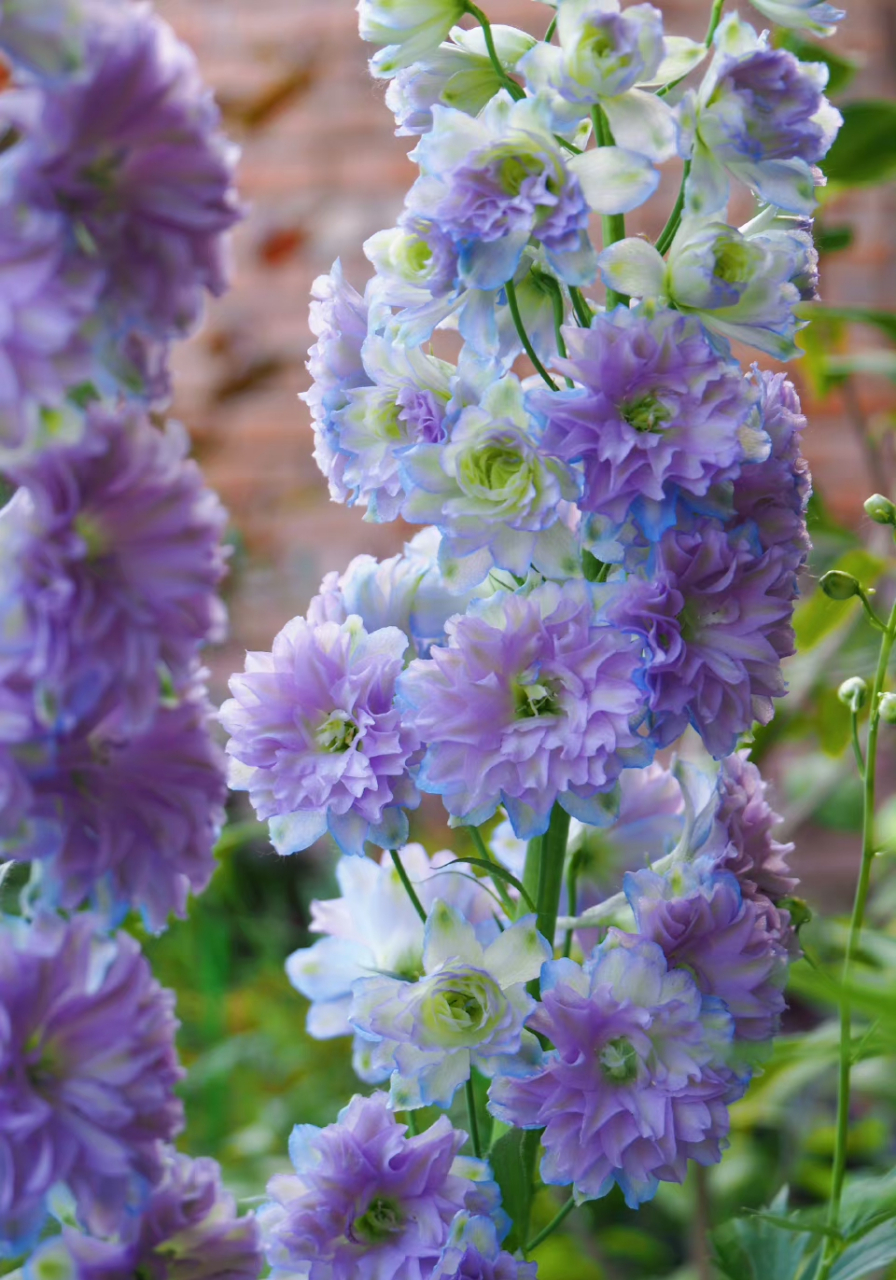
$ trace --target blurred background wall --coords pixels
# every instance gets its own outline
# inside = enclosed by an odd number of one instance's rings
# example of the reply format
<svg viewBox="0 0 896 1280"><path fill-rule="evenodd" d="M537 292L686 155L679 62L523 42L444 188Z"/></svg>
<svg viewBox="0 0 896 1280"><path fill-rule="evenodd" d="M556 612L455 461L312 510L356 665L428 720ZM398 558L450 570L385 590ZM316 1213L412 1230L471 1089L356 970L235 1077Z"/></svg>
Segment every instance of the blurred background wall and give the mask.
<svg viewBox="0 0 896 1280"><path fill-rule="evenodd" d="M379 526L362 522L361 513L331 503L312 458L308 411L296 395L307 386L308 298L311 281L340 256L349 278L360 290L370 270L360 246L372 232L393 224L417 169L406 157L415 140L394 137L381 83L372 82L365 66L372 49L359 41L352 0L157 0L157 9L193 47L224 112L228 129L243 149L239 180L250 214L236 236L233 289L210 309L200 334L178 348L176 412L188 426L209 479L229 508L238 544L230 586L231 636L227 649L211 657L218 693L247 648L269 648L273 633L306 605L324 573L363 551L382 556L398 550L408 531L400 524ZM824 225L853 224L852 246L823 260L822 295L827 303L885 307L896 305L896 183L842 196L824 209ZM860 406L836 396L805 405L811 421L805 444L819 488L838 517L855 524L864 497L882 482L871 474L856 433L857 409L872 419L893 407L892 384L869 376L859 383ZM850 13L830 47L862 64L844 97L892 95L896 81L896 5L893 0L844 0ZM490 17L542 34L551 10L532 0L488 0ZM666 30L698 37L705 30L708 0L665 0ZM654 199L642 222L630 217L629 228L657 233L677 190L678 174L667 165L668 205ZM742 14L761 29L763 18L744 2ZM803 384L798 363L789 372Z"/></svg>

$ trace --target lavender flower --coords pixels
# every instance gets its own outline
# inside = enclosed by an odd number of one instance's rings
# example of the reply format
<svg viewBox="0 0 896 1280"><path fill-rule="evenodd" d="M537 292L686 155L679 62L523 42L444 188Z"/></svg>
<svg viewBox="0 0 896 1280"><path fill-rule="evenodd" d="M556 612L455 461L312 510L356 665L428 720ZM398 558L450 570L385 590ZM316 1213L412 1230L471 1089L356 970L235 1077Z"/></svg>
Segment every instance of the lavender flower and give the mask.
<svg viewBox="0 0 896 1280"><path fill-rule="evenodd" d="M0 7L0 47L14 65L39 78L51 80L77 74L84 61L87 38L88 24L103 12L110 0L43 0L39 5L27 0L2 0Z"/></svg>
<svg viewBox="0 0 896 1280"><path fill-rule="evenodd" d="M721 1002L701 995L692 977L683 970L669 971L661 948L652 941L613 930L582 968L569 960L552 961L542 969L542 1003L527 1024L554 1044L538 1071L525 1078L498 1077L489 1088L489 1109L498 1119L522 1128L544 1128L541 1176L548 1184L571 1184L577 1201L603 1196L617 1183L631 1208L652 1197L660 1181L682 1182L689 1158L705 1165L719 1161L729 1127L726 1103L739 1095L741 1085L724 1062L732 1032L732 1021Z"/></svg>
<svg viewBox="0 0 896 1280"><path fill-rule="evenodd" d="M354 981L374 973L392 973L412 982L423 975L424 928L387 853L378 861L348 857L340 859L335 870L342 896L332 900L312 900L310 931L326 935L311 946L294 951L285 962L288 979L311 1003L306 1021L309 1034L318 1039L353 1034L348 1018ZM421 845L413 844L401 849L401 861L424 908L428 910L439 897L460 913L471 925L479 942L487 947L499 934L490 883L457 866L450 867L455 855L445 849L429 857ZM355 1068L364 1080L370 1076L369 1041L355 1040ZM379 1072L377 1083L387 1078L391 1069Z"/></svg>
<svg viewBox="0 0 896 1280"><path fill-rule="evenodd" d="M747 464L742 467L733 485L733 508L739 520L752 522L764 550L777 545L784 551L794 568L802 566L809 551L810 543L806 525L806 511L811 490L811 479L807 463L800 450L800 438L806 423L794 385L782 375L756 371L755 378L760 394L764 429L771 442L771 452L766 460Z"/></svg>
<svg viewBox="0 0 896 1280"><path fill-rule="evenodd" d="M339 1122L321 1129L308 1125L295 1126L290 1142L290 1155L296 1174L275 1176L267 1186L272 1200L260 1210L259 1220L274 1280L297 1275L313 1280L427 1280L448 1239L454 1215L482 1196L470 1176L485 1180L487 1171L476 1162L455 1160L466 1135L453 1129L444 1115L421 1135L406 1138L406 1126L397 1123L382 1093L367 1098L355 1097L340 1114Z"/></svg>
<svg viewBox="0 0 896 1280"><path fill-rule="evenodd" d="M96 264L67 260L62 247L62 216L30 208L17 212L7 207L0 212L0 396L0 457L15 459L19 450L26 451L45 438L51 438L59 425L67 388L87 380L91 372L89 344L82 331L94 305L103 280Z"/></svg>
<svg viewBox="0 0 896 1280"><path fill-rule="evenodd" d="M158 986L135 940L125 933L106 940L96 934L96 920L83 913L66 922L50 916L39 917L28 927L10 920L0 931L0 1007L3 1011L3 1031L0 1040L0 1138L4 1175L0 1185L0 1249L15 1254L28 1248L43 1220L47 1193L56 1182L68 1184L80 1216L90 1230L105 1234L116 1229L126 1208L163 1175L163 1146L182 1126L182 1107L171 1090L182 1074L174 1052L173 996Z"/></svg>
<svg viewBox="0 0 896 1280"><path fill-rule="evenodd" d="M520 1261L500 1247L500 1236L495 1224L490 1218L462 1212L454 1219L448 1241L432 1274L432 1280L537 1280L537 1263Z"/></svg>
<svg viewBox="0 0 896 1280"><path fill-rule="evenodd" d="M513 1070L515 1057L530 1057L539 1050L534 1037L523 1026L535 1005L524 984L538 977L542 964L552 956L552 948L536 929L534 916L526 916L510 925L484 948L470 923L450 904L436 899L426 921L423 952L423 975L415 982L384 975L362 978L353 984L349 1020L361 1036L373 1042L372 1055L376 1063L392 1067L390 1105L399 1110L431 1105L448 1108L458 1087L469 1079L473 1067L490 1077L498 1070Z"/></svg>
<svg viewBox="0 0 896 1280"><path fill-rule="evenodd" d="M537 236L554 271L570 284L587 284L595 275L596 258L587 234L589 208L580 185L554 139L550 120L541 102L530 98L515 103L503 89L475 119L458 110L434 105L432 131L423 137L413 153L422 173L406 198L410 214L431 217L458 247L459 277L464 284L479 289L497 289L513 276L531 236Z"/></svg>
<svg viewBox="0 0 896 1280"><path fill-rule="evenodd" d="M779 662L793 651L793 632L790 623L796 591L795 573L778 546L758 555L750 537L741 531L728 534L714 521L702 518L687 529L669 528L656 546L646 578L631 578L608 605L606 614L617 626L637 628L648 637L649 660L645 676L656 742L664 746L677 738L689 722L699 732L710 752L718 758L731 753L755 719L765 724L772 715L772 699L786 692Z"/></svg>
<svg viewBox="0 0 896 1280"><path fill-rule="evenodd" d="M83 73L47 87L34 104L22 141L7 155L19 202L66 214L70 229L67 252L73 263L97 259L105 269L106 281L100 304L102 323L121 338L135 330L163 342L188 334L200 316L204 290L219 295L226 286L224 234L241 215L231 182L235 155L219 131L219 113L200 79L193 54L147 6L126 4L100 7L86 26L87 46Z"/></svg>
<svg viewBox="0 0 896 1280"><path fill-rule="evenodd" d="M768 19L780 26L824 37L834 34L837 23L845 17L845 12L828 3L827 0L750 0L754 7Z"/></svg>
<svg viewBox="0 0 896 1280"><path fill-rule="evenodd" d="M275 638L272 653L248 653L245 674L230 677L231 699L222 706L219 717L232 738L226 747L233 760L231 787L247 790L260 819L270 819L271 839L278 852L286 854L305 849L328 830L344 852L362 854L366 840L396 849L407 840L406 808L416 806L420 798L407 770L418 747L414 729L403 722L392 701L408 640L397 628L387 627L368 635L356 615L341 624L329 622L314 626L297 616Z"/></svg>
<svg viewBox="0 0 896 1280"><path fill-rule="evenodd" d="M800 214L810 213L815 204L814 167L827 152L843 119L827 101L822 92L829 74L825 63L802 63L787 50L770 48L767 33L760 37L734 13L721 22L714 39L715 55L691 108L693 112L694 143L687 189L687 206L689 213L713 214L727 205L729 174L753 189L769 204Z"/></svg>
<svg viewBox="0 0 896 1280"><path fill-rule="evenodd" d="M714 870L711 865L696 866L685 864L664 876L647 869L625 875L625 891L640 933L660 945L671 968L682 968L692 975L701 991L722 1000L733 1018L736 1037L751 1041L766 1041L776 1033L785 1004L782 989L786 979L787 954L768 928L763 914L756 902L742 897L735 875Z"/></svg>
<svg viewBox="0 0 896 1280"><path fill-rule="evenodd" d="M711 486L734 476L746 451L757 452L752 422L756 409L756 392L732 361L719 358L698 321L666 310L651 315L618 307L611 315L597 318L591 329L564 329L569 358L554 361L559 370L580 384L576 389L557 393L530 392L529 401L549 420L541 447L567 462L583 461L586 482L579 509L600 512L621 525L632 507L638 512L655 510L676 486L692 494L704 496Z"/></svg>
<svg viewBox="0 0 896 1280"><path fill-rule="evenodd" d="M82 709L114 694L123 701L123 717L135 728L146 724L156 710L162 664L178 687L190 678L199 645L223 636L224 609L216 593L226 562L220 542L226 515L194 462L186 459L187 435L173 423L163 434L140 411L93 405L89 411L83 441L44 452L12 469L23 488L0 514L0 554L7 563L0 613L4 620L0 665L13 664L37 685L49 719L67 729Z"/></svg>
<svg viewBox="0 0 896 1280"><path fill-rule="evenodd" d="M458 590L469 590L483 581L495 566L525 578L532 563L547 575L564 577L577 566L573 535L562 522L563 503L576 499L580 481L570 468L545 455L539 446L539 427L527 411L519 381L511 373L488 388L479 404L462 409L451 429L450 439L444 444L423 442L407 452L401 467L408 496L401 509L405 520L436 524L443 536L438 555L444 577Z"/></svg>
<svg viewBox="0 0 896 1280"><path fill-rule="evenodd" d="M210 1158L192 1159L169 1148L164 1153L161 1180L154 1186L139 1214L126 1221L117 1239L97 1239L65 1226L60 1235L43 1243L24 1266L26 1280L124 1280L137 1274L150 1276L155 1280L257 1280L263 1263L258 1226L253 1216L237 1217L234 1197L223 1188L219 1164Z"/></svg>
<svg viewBox="0 0 896 1280"><path fill-rule="evenodd" d="M0 786L18 793L17 803L5 805L0 823L0 848L8 857L39 862L41 896L53 905L71 909L89 899L96 908L116 917L131 907L140 910L150 931L163 930L170 912L185 917L188 893L204 890L216 866L212 851L223 822L226 793L223 756L211 738L208 725L211 711L198 685L172 704L159 705L147 727L133 735L117 710L88 717L66 734L52 734L31 716L0 747Z"/></svg>
<svg viewBox="0 0 896 1280"><path fill-rule="evenodd" d="M602 792L609 790L625 763L647 763L647 746L631 726L641 713L639 641L629 633L595 623L592 598L585 583L571 581L562 586L548 582L526 594L499 593L447 623L448 647L433 649L431 659L413 661L398 683L406 721L427 745L418 781L422 789L440 794L452 818L471 824L483 823L503 803L517 835L529 838L546 830L554 801L587 822Z"/></svg>

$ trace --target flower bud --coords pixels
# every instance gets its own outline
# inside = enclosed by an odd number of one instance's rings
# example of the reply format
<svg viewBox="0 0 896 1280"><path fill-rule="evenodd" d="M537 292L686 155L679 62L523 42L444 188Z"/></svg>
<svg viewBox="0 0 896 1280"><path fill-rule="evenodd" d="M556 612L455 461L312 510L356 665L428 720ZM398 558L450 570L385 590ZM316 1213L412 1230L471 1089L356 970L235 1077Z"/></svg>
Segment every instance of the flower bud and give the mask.
<svg viewBox="0 0 896 1280"><path fill-rule="evenodd" d="M865 501L864 508L869 517L878 524L896 526L896 505L882 494L875 493Z"/></svg>
<svg viewBox="0 0 896 1280"><path fill-rule="evenodd" d="M838 601L845 601L861 593L861 588L857 579L851 574L838 570L832 570L827 572L821 577L819 586L830 599Z"/></svg>
<svg viewBox="0 0 896 1280"><path fill-rule="evenodd" d="M867 702L868 688L866 681L857 675L846 680L838 688L838 699L854 713L858 712Z"/></svg>
<svg viewBox="0 0 896 1280"><path fill-rule="evenodd" d="M811 909L803 899L791 896L787 896L778 900L776 904L780 909L785 910L789 913L792 925L797 931L811 921L813 914Z"/></svg>
<svg viewBox="0 0 896 1280"><path fill-rule="evenodd" d="M896 724L896 694L892 693L885 693L881 695L878 705L880 719L886 723L892 725Z"/></svg>

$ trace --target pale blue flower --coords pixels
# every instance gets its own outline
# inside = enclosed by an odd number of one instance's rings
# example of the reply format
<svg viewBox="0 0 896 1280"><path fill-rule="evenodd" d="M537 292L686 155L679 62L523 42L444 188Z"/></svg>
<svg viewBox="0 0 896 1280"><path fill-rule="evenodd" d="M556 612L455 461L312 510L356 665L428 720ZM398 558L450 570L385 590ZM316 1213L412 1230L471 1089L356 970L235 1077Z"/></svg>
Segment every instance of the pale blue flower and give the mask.
<svg viewBox="0 0 896 1280"><path fill-rule="evenodd" d="M822 37L833 35L836 30L836 24L845 18L845 12L828 3L827 0L750 0L754 7L767 18L780 26Z"/></svg>
<svg viewBox="0 0 896 1280"><path fill-rule="evenodd" d="M582 286L595 278L596 257L588 236L589 203L574 169L584 156L569 161L554 137L549 105L545 99L526 99L516 102L502 89L475 119L456 109L433 106L433 129L420 140L412 156L420 166L421 175L408 194L406 206L410 213L430 218L458 245L458 275L463 284L480 289L497 289L515 274L525 247L533 235L542 245L553 271L569 283Z"/></svg>
<svg viewBox="0 0 896 1280"><path fill-rule="evenodd" d="M443 535L439 553L443 574L458 588L470 588L482 581L495 566L525 578L533 562L547 574L564 576L564 565L575 567L575 545L572 533L561 520L561 503L574 501L580 493L580 479L568 465L543 453L539 447L540 427L526 409L520 381L512 374L493 384L485 393L480 404L462 409L445 444L422 444L405 454L402 470L407 497L401 511L407 521L436 523Z"/></svg>
<svg viewBox="0 0 896 1280"><path fill-rule="evenodd" d="M601 274L607 286L636 297L670 303L678 310L695 314L719 339L743 342L784 361L801 353L793 340L805 322L798 319L795 308L811 287L816 260L810 237L798 227L785 228L773 215L764 214L738 230L722 222L685 218L664 261L653 245L639 237L617 241L600 255Z"/></svg>
<svg viewBox="0 0 896 1280"><path fill-rule="evenodd" d="M452 28L449 39L421 60L399 71L387 87L386 102L396 118L396 135L413 136L428 132L432 127L432 106L438 103L464 111L475 116L503 85L488 54L482 29L477 26L469 30L459 27ZM507 73L512 72L522 55L536 44L535 38L513 27L492 23L491 32L498 59Z"/></svg>
<svg viewBox="0 0 896 1280"><path fill-rule="evenodd" d="M424 929L388 853L378 861L347 856L338 861L335 872L341 893L339 897L311 903L310 931L324 936L310 946L295 950L286 961L286 973L293 986L311 1002L307 1017L307 1031L317 1040L354 1034L348 1018L353 983L376 973L398 975L413 982L423 975ZM463 914L484 946L496 939L499 929L494 915L499 911L488 880L480 881L467 867L452 864L455 855L446 849L429 857L421 845L411 844L401 849L401 861L424 908L430 908L438 897ZM362 1078L371 1079L368 1060L370 1042L355 1038L355 1066ZM388 1079L389 1069L376 1076L380 1080Z"/></svg>
<svg viewBox="0 0 896 1280"><path fill-rule="evenodd" d="M689 213L709 217L727 206L730 176L757 192L761 199L797 214L810 214L815 205L816 177L814 167L829 150L843 118L822 94L829 75L825 63L801 63L790 51L770 47L767 32L760 36L734 13L723 20L714 36L715 54L702 84L682 105L682 126L692 135L693 147L685 203Z"/></svg>
<svg viewBox="0 0 896 1280"><path fill-rule="evenodd" d="M358 0L359 32L363 40L386 46L376 53L369 64L371 74L378 78L391 78L402 68L408 66L436 49L465 11L463 0Z"/></svg>
<svg viewBox="0 0 896 1280"><path fill-rule="evenodd" d="M468 1079L473 1068L490 1077L499 1069L514 1072L518 1054L526 1061L539 1055L537 1040L523 1027L536 1002L527 994L525 984L538 976L542 966L552 955L551 947L535 928L535 916L526 916L509 927L484 948L470 923L448 903L437 899L428 916L424 935L423 976L414 983L386 975L361 979L354 984L350 1018L352 1025L375 1044L371 1052L378 1063L392 1065L390 1105L399 1110L429 1105L448 1107L458 1087Z"/></svg>

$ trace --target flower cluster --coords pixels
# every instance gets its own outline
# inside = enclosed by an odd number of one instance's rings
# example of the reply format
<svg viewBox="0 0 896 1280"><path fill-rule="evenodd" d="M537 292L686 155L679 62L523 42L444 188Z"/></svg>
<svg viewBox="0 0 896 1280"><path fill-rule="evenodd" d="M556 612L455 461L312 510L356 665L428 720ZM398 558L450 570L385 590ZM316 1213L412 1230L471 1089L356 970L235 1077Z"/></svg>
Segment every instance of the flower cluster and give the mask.
<svg viewBox="0 0 896 1280"><path fill-rule="evenodd" d="M115 929L133 910L157 933L209 882L224 812L225 762L212 734L201 648L223 638L224 511L203 480L180 425L164 422L170 345L196 327L206 296L227 285L227 232L240 215L233 184L234 155L191 53L146 3L74 0L19 4L0 5L0 44L12 81L1 95L0 267L4 282L0 314L0 465L4 474L0 539L0 857L25 888L0 921L0 1258L18 1258L43 1239L23 1268L28 1277L216 1276L255 1280L263 1264L255 1219L239 1218L213 1161L178 1156L170 1145L183 1125L172 994L160 988L132 935Z"/></svg>
<svg viewBox="0 0 896 1280"><path fill-rule="evenodd" d="M840 123L823 92L827 75L717 5L704 43L665 33L653 4L560 0L546 39L500 25L469 3L360 0L361 38L376 44L371 73L385 81L398 135L411 137L418 172L395 225L372 235L363 248L374 271L361 293L336 265L313 284L309 386L315 456L336 501L423 527L401 553L381 562L359 555L342 575L331 573L306 613L287 622L269 653L250 654L220 715L230 734L231 784L268 820L274 845L283 854L304 849L328 832L344 856L337 867L342 897L315 905L312 927L322 937L288 958L291 983L309 1000L308 1029L315 1036L352 1036L358 1076L390 1093L356 1101L323 1132L298 1128L290 1146L296 1176L273 1180L261 1220L274 1271L332 1280L350 1275L511 1279L530 1265L504 1247L506 1223L429 1183L437 1142L446 1144L440 1178L462 1141L443 1121L408 1139L388 1110L448 1109L462 1085L470 1114L470 1143L478 1156L483 1099L502 1124L540 1131L542 1181L571 1187L576 1203L618 1187L633 1207L665 1181L682 1181L690 1161L709 1165L722 1157L729 1112L780 1026L788 961L799 951L791 910L794 882L763 782L742 747L756 722L767 723L785 689L811 481L799 445L804 424L794 386L783 376L738 363L734 342L785 359L797 353L798 304L816 294L817 259L810 234L819 168ZM457 860L408 844L408 816L425 792L440 797L451 827L471 830ZM661 165L683 169L680 198L658 243L626 236L623 223L659 186ZM827 4L757 0L759 9L792 29L826 31L841 15ZM738 228L726 221L734 183L751 189L760 207ZM660 764L654 757L688 733L701 766ZM603 244L593 242L591 214L602 214ZM558 919L565 878L570 914Z"/></svg>

